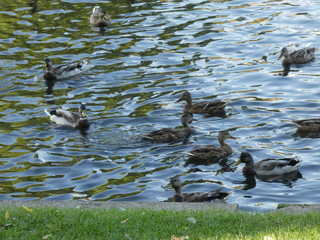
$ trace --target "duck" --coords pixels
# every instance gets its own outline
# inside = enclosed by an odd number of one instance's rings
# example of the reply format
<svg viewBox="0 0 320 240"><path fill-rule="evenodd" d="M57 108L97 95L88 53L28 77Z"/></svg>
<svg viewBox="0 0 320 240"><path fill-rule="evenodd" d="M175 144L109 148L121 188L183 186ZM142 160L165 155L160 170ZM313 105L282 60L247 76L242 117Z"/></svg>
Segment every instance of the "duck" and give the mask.
<svg viewBox="0 0 320 240"><path fill-rule="evenodd" d="M152 140L152 141L161 143L166 142L174 142L184 138L184 142L188 139L192 132L192 128L188 125L194 120L192 114L183 114L181 118L182 127L174 128L165 128L151 132L151 133L141 136L145 139Z"/></svg>
<svg viewBox="0 0 320 240"><path fill-rule="evenodd" d="M86 107L84 103L81 103L79 109L79 113L76 113L61 109L48 110L46 109L44 110L46 114L50 117L50 120L56 124L61 125L72 126L70 127L81 129L88 129L90 125L89 121L86 114Z"/></svg>
<svg viewBox="0 0 320 240"><path fill-rule="evenodd" d="M95 6L93 9L92 13L90 17L90 24L95 27L101 27L99 28L108 27L111 25L110 17L106 14L106 11L99 6Z"/></svg>
<svg viewBox="0 0 320 240"><path fill-rule="evenodd" d="M175 193L172 198L169 198L168 202L198 202L213 201L217 199L223 200L228 197L230 193L226 193L218 191L202 192L187 193L183 194L181 190L182 186L181 182L179 177L174 177L170 179L170 182L175 191Z"/></svg>
<svg viewBox="0 0 320 240"><path fill-rule="evenodd" d="M255 164L253 158L251 154L247 152L242 152L240 156L240 160L234 165L236 166L242 163L246 164L245 165L242 170L244 176L264 176L279 175L283 175L297 170L301 163L302 162L298 159L290 158L277 158L279 159L271 158L265 159L260 161Z"/></svg>
<svg viewBox="0 0 320 240"><path fill-rule="evenodd" d="M279 58L280 60L283 56L283 63L292 64L305 64L315 60L315 54L316 48L305 48L293 51L294 52L289 53L288 49L285 47L281 49L281 52Z"/></svg>
<svg viewBox="0 0 320 240"><path fill-rule="evenodd" d="M89 69L90 67L87 60L84 60L67 63L53 68L52 63L50 58L45 58L44 61L46 65L46 71L43 77L46 81L55 81L59 79L62 79L77 75Z"/></svg>
<svg viewBox="0 0 320 240"><path fill-rule="evenodd" d="M196 164L208 164L212 163L217 162L221 159L225 158L231 155L233 152L232 148L227 144L225 142L226 139L236 139L235 137L231 136L229 131L225 130L226 131L220 131L218 135L218 140L220 144L220 147L214 146L210 146L200 147L186 153L189 157L186 163L186 165L191 164L189 163Z"/></svg>
<svg viewBox="0 0 320 240"><path fill-rule="evenodd" d="M320 131L320 119L318 118L314 118L316 119L308 119L293 121L293 123L297 126L297 130L300 131L312 132L313 131Z"/></svg>
<svg viewBox="0 0 320 240"><path fill-rule="evenodd" d="M194 103L192 103L192 96L190 92L186 91L181 96L176 102L177 103L183 101L187 102L185 103L183 111L186 113L205 114L205 113L210 114L215 114L219 113L224 112L224 109L227 104L227 103L220 100L212 101L205 101Z"/></svg>

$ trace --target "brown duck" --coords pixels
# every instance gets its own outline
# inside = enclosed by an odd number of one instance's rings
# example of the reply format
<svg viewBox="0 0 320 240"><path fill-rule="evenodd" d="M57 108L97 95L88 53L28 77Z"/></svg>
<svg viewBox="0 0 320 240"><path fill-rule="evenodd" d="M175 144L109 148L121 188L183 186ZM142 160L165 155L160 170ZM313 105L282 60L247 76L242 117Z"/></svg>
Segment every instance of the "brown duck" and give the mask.
<svg viewBox="0 0 320 240"><path fill-rule="evenodd" d="M188 113L205 114L203 113L211 114L215 114L219 113L224 112L224 109L227 104L228 103L219 100L213 101L205 101L194 103L192 103L192 97L190 92L184 92L182 95L176 102L186 101L186 103L184 106L184 112Z"/></svg>
<svg viewBox="0 0 320 240"><path fill-rule="evenodd" d="M186 153L190 156L186 162L187 166L189 164L208 164L217 162L221 159L227 157L233 153L232 148L227 144L225 142L226 139L235 139L234 137L230 135L229 131L220 131L218 135L218 140L220 144L220 147L213 146L209 146L201 147Z"/></svg>
<svg viewBox="0 0 320 240"><path fill-rule="evenodd" d="M174 142L182 139L185 141L188 139L192 132L192 128L188 124L192 122L193 118L192 114L183 114L181 118L182 127L174 128L164 128L160 130L154 131L146 135L141 136L143 137L143 138L151 140L155 142Z"/></svg>
<svg viewBox="0 0 320 240"><path fill-rule="evenodd" d="M226 198L230 193L225 193L217 191L205 192L200 192L188 193L182 194L181 189L182 185L180 179L177 177L173 177L175 178L170 179L170 182L175 191L175 193L172 198L171 198L167 201L172 202L199 202L212 201L218 199L222 200Z"/></svg>
<svg viewBox="0 0 320 240"><path fill-rule="evenodd" d="M110 17L106 14L106 11L99 6L95 6L93 9L92 13L90 17L90 24L95 27L99 27L101 28L106 27L110 27L111 25Z"/></svg>

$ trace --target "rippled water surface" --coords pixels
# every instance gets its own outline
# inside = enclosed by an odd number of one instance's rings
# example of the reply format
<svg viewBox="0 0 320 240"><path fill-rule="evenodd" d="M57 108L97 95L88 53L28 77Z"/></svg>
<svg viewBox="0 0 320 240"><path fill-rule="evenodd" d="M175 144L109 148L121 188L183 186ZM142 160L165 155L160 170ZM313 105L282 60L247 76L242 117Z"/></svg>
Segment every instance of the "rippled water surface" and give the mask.
<svg viewBox="0 0 320 240"><path fill-rule="evenodd" d="M1 1L0 62L1 117L0 200L16 199L69 200L77 199L88 200L163 201L172 196L173 190L169 185L169 178L180 175L184 192L208 191L222 188L233 193L226 202L239 204L243 209L273 209L277 203L319 203L320 196L318 190L320 166L319 134L297 134L292 120L319 117L319 59L302 67L294 67L287 77L282 76L282 65L278 59L281 48L287 46L290 50L310 46L319 47L319 20L320 10L318 1L246 1L144 0L92 1L67 0L63 1ZM183 105L174 103L186 89L191 92L195 101L222 99L228 102L225 118L195 115L196 121L192 123L195 132L187 143L157 144L142 140L140 136L152 130L179 125ZM257 161L268 157L297 157L303 160L299 173L284 179L245 179L242 173L242 166L233 166L243 150L249 151ZM218 144L216 136L220 130L229 130L236 140L227 140L234 152L227 160L218 164L185 166L186 152L198 145ZM82 75L59 81L50 90L41 77L44 71L42 60L49 56L55 64L87 58L94 67ZM80 102L86 102L88 115L92 123L85 135L71 128L52 126L43 109L60 107L76 111ZM112 19L112 27L103 31L90 26L88 20L93 7L98 3L107 10Z"/></svg>

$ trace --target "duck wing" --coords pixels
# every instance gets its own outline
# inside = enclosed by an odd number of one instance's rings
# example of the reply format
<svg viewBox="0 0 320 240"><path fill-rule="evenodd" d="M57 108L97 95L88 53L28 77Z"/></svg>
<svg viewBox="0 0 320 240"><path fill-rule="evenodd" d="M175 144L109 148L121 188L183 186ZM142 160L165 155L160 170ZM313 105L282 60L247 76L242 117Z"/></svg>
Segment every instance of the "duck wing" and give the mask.
<svg viewBox="0 0 320 240"><path fill-rule="evenodd" d="M320 119L306 119L304 120L292 121L297 125L298 129L298 130L305 131L312 131L312 130L316 131L320 130Z"/></svg>
<svg viewBox="0 0 320 240"><path fill-rule="evenodd" d="M279 175L294 171L300 166L301 163L302 162L293 158L283 158L281 159L265 159L260 161L254 165L254 169L258 175Z"/></svg>
<svg viewBox="0 0 320 240"><path fill-rule="evenodd" d="M57 79L61 79L70 77L81 73L88 69L89 69L88 62L85 60L81 61L77 61L69 63L55 67L52 71L52 72L56 77Z"/></svg>
<svg viewBox="0 0 320 240"><path fill-rule="evenodd" d="M224 108L227 104L228 103L218 100L214 101L208 101L198 102L193 104L191 109L193 113L214 113L224 111Z"/></svg>
<svg viewBox="0 0 320 240"><path fill-rule="evenodd" d="M185 202L199 202L212 201L218 199L222 199L226 198L229 194L230 193L224 193L217 191L212 191L210 192L199 192L183 194L182 197L182 201Z"/></svg>
<svg viewBox="0 0 320 240"><path fill-rule="evenodd" d="M316 48L302 48L304 49L297 50L290 53L290 58L292 62L293 63L298 64L302 64L310 62L314 60L315 59L314 54L316 50Z"/></svg>
<svg viewBox="0 0 320 240"><path fill-rule="evenodd" d="M60 109L53 110L49 111L46 109L45 110L46 114L50 116L50 120L55 123L61 125L68 125L74 127L76 126L80 119L80 115L79 114L64 110Z"/></svg>
<svg viewBox="0 0 320 240"><path fill-rule="evenodd" d="M145 135L142 137L158 142L170 142L175 141L182 137L181 131L175 129L169 128L163 128L163 129L155 131L152 132L147 135Z"/></svg>

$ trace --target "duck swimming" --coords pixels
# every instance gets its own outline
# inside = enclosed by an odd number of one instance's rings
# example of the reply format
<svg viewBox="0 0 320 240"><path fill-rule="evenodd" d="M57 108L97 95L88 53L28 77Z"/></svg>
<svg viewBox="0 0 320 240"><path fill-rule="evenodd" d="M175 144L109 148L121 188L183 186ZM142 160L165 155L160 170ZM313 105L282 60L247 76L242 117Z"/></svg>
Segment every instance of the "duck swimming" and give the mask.
<svg viewBox="0 0 320 240"><path fill-rule="evenodd" d="M308 63L316 59L314 55L316 50L316 48L305 48L293 51L294 52L289 53L288 49L285 47L283 48L282 49L279 58L280 60L283 56L283 64L303 64Z"/></svg>
<svg viewBox="0 0 320 240"><path fill-rule="evenodd" d="M90 24L95 27L101 27L99 28L108 27L111 25L110 17L106 14L106 11L99 6L95 6L93 9L92 13L90 17Z"/></svg>
<svg viewBox="0 0 320 240"><path fill-rule="evenodd" d="M271 158L262 160L258 162L255 165L253 159L250 153L246 152L242 152L240 156L240 160L235 164L236 166L242 163L245 163L245 167L242 168L243 175L248 176L253 175L264 176L277 175L281 175L292 172L296 170L297 170L301 163L302 162L293 158L283 158L275 159Z"/></svg>
<svg viewBox="0 0 320 240"><path fill-rule="evenodd" d="M188 139L192 132L192 128L188 124L192 122L193 118L192 114L183 114L181 118L182 127L178 128L164 128L160 130L154 131L146 135L141 136L143 137L143 138L151 140L155 142L174 142L184 138L184 142Z"/></svg>
<svg viewBox="0 0 320 240"><path fill-rule="evenodd" d="M55 81L59 79L62 79L77 75L85 71L90 68L87 61L86 60L78 61L73 62L61 65L53 68L52 65L51 59L47 58L44 59L46 66L46 72L43 76L43 78L47 81Z"/></svg>
<svg viewBox="0 0 320 240"><path fill-rule="evenodd" d="M89 121L86 114L86 108L84 104L82 103L79 108L79 113L76 113L68 111L61 109L48 110L46 109L44 110L47 115L50 116L50 120L55 123L59 125L65 125L80 129L85 129L89 128Z"/></svg>
<svg viewBox="0 0 320 240"><path fill-rule="evenodd" d="M209 146L201 147L186 153L189 155L189 159L186 162L186 164L208 164L212 163L217 162L221 159L227 157L233 153L232 148L227 144L225 142L226 139L235 139L235 137L231 136L229 132L230 131L220 131L218 136L218 140L220 144L220 147L213 146Z"/></svg>
<svg viewBox="0 0 320 240"><path fill-rule="evenodd" d="M186 101L186 103L184 106L184 112L187 113L192 113L201 114L205 113L210 114L215 114L223 112L225 107L228 104L225 102L223 102L219 100L213 101L205 101L194 103L192 103L192 97L190 92L186 91L182 95L176 102Z"/></svg>
<svg viewBox="0 0 320 240"><path fill-rule="evenodd" d="M297 130L300 131L307 131L311 132L312 131L316 131L314 132L320 131L320 119L318 118L314 118L316 119L308 119L293 121L293 123L297 126Z"/></svg>
<svg viewBox="0 0 320 240"><path fill-rule="evenodd" d="M217 191L205 192L198 192L182 194L181 189L182 185L180 179L177 177L173 177L175 178L170 179L170 182L175 191L175 193L172 198L171 198L167 201L174 202L199 202L212 201L218 199L224 200L230 193L225 193Z"/></svg>

